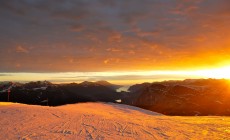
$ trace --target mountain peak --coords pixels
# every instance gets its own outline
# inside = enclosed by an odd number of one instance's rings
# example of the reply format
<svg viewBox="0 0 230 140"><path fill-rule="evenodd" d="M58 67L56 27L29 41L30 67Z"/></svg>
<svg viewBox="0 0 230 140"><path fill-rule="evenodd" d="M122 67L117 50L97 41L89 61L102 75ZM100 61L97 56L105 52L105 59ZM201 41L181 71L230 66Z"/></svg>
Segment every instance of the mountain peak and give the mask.
<svg viewBox="0 0 230 140"><path fill-rule="evenodd" d="M95 83L102 85L113 85L107 81L103 80L99 80L101 81L96 81Z"/></svg>
<svg viewBox="0 0 230 140"><path fill-rule="evenodd" d="M81 85L90 85L94 84L94 82L84 81L79 84Z"/></svg>

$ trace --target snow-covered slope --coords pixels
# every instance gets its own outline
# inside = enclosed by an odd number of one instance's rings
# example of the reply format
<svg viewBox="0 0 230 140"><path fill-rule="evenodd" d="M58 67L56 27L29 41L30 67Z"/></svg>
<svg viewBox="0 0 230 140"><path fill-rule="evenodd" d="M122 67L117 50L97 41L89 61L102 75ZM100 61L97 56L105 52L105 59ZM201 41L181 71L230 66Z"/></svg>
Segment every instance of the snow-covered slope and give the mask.
<svg viewBox="0 0 230 140"><path fill-rule="evenodd" d="M198 139L228 139L230 134L230 117L172 117L166 116L153 112L130 106L110 103L84 103L54 107L35 106L19 104L0 103L0 140L11 139L25 139L23 140L35 139L39 140L44 139L89 139L116 139L114 140L123 139L136 139L140 140L145 139L187 139L191 138Z"/></svg>

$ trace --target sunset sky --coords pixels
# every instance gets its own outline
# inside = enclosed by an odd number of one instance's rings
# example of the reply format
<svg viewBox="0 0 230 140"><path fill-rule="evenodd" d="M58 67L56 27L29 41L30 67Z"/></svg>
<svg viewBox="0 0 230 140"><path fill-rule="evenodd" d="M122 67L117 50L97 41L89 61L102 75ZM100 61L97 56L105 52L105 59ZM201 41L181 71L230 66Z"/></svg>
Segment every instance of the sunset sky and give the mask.
<svg viewBox="0 0 230 140"><path fill-rule="evenodd" d="M22 81L49 80L55 82L77 82L87 80L106 80L118 83L136 83L146 81L169 80L173 80L189 78L230 78L230 35L230 0L0 0L0 81Z"/></svg>

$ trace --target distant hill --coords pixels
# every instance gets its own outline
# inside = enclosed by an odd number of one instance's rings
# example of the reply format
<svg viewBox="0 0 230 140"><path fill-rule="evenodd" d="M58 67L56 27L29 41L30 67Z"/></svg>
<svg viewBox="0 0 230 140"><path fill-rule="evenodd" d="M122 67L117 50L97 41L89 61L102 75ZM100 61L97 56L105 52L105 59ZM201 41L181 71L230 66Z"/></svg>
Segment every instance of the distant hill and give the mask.
<svg viewBox="0 0 230 140"><path fill-rule="evenodd" d="M124 91L120 92L115 91L119 86L110 83L106 81L101 81L93 82L85 81L81 83L57 84L52 84L51 82L45 81L30 82L24 84L12 82L5 82L0 85L0 101L8 101L9 96L9 101L30 104L55 106L74 103L85 102L117 102L139 107L164 114L169 115L209 115L225 115L230 116L230 83L228 80L220 79L188 79L181 81L168 81L137 84L130 87L128 92Z"/></svg>
<svg viewBox="0 0 230 140"><path fill-rule="evenodd" d="M135 85L137 90L133 90L135 86L130 90L132 91L126 99L132 99L125 102L125 103L140 107L154 111L169 115L230 115L230 84L228 80L219 79L221 80L213 79L192 79L194 80L188 79L190 80L178 81L173 81L157 82L149 84Z"/></svg>
<svg viewBox="0 0 230 140"><path fill-rule="evenodd" d="M94 82L84 81L78 85L88 86L92 85L90 86L94 85L94 86L98 85L107 87L112 89L115 90L123 86L119 85L117 85L109 83L110 82L105 81L101 80L103 81L98 81Z"/></svg>
<svg viewBox="0 0 230 140"><path fill-rule="evenodd" d="M116 100L120 99L119 94L116 92L115 87L116 85L111 84L107 82L103 82L104 86L101 84L102 82L87 82L87 81L77 84L78 83L62 84L52 84L51 82L45 81L38 81L36 82L31 82L19 85L15 85L14 83L10 82L11 83L6 83L0 87L0 101L7 101L8 99L8 89L10 89L10 98L9 98L11 102L16 102L29 104L46 105L56 106L57 105L62 105L71 103L84 102L88 102L92 101L95 102L99 101L108 102L116 102Z"/></svg>
<svg viewBox="0 0 230 140"><path fill-rule="evenodd" d="M102 80L103 81L97 81L94 83L101 85L112 88L112 89L116 90L121 87L123 86L119 85L112 84L106 81Z"/></svg>

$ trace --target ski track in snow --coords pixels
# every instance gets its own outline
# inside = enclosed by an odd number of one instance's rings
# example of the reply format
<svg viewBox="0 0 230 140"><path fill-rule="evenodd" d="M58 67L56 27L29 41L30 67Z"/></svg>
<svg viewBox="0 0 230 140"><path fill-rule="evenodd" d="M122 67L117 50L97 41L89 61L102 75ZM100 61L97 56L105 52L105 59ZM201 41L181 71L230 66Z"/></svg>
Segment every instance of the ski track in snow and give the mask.
<svg viewBox="0 0 230 140"><path fill-rule="evenodd" d="M102 140L106 139L110 140L129 139L143 140L166 139L229 139L230 133L230 117L219 117L215 116L199 117L192 117L166 116L153 112L130 106L110 103L82 103L57 107L49 107L18 104L12 104L2 105L0 104L0 139L3 140L7 139L26 140L40 140L47 139L68 140L73 139Z"/></svg>

